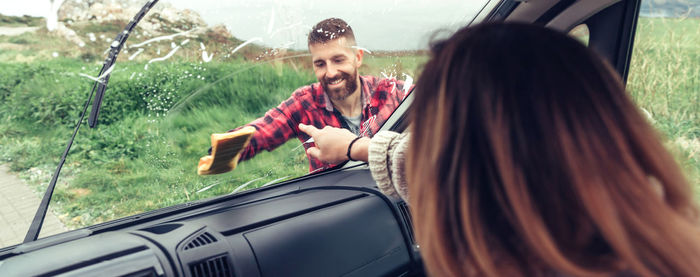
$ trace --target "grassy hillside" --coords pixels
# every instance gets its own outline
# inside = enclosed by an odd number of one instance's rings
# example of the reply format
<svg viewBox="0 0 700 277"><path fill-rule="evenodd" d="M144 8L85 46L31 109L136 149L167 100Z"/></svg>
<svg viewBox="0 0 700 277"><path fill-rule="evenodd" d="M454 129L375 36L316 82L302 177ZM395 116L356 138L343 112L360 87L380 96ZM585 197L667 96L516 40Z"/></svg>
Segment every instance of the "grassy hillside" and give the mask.
<svg viewBox="0 0 700 277"><path fill-rule="evenodd" d="M286 144L278 150L282 155L263 154L243 164L233 173L210 177L196 176L196 165L199 157L206 154L211 132L222 132L250 121L288 97L291 91L304 84L311 82L313 77L307 72L299 72L285 66L264 65L244 70L251 65L244 63L213 63L202 66L195 63L179 62L160 66L152 66L149 70L131 77L130 73L143 69L143 64L131 63L122 64L120 70L115 70L104 100L99 126L94 129L82 128L74 145L55 198L69 224L80 226L153 209L231 192L236 186L257 178L261 178L253 187L284 176L298 176L308 172L308 166L302 149L292 150L299 142ZM82 65L69 60L60 60L41 64L7 64L2 66L0 89L3 103L0 107L0 151L13 170L35 173L37 189L44 186L63 149L90 86L90 80L66 72L79 72ZM168 112L170 106L194 93L199 93L175 112ZM201 90L209 82L228 75L217 84ZM198 193L196 191L215 184L211 189Z"/></svg>
<svg viewBox="0 0 700 277"><path fill-rule="evenodd" d="M240 165L233 173L204 177L196 176L196 163L210 145L209 135L214 132L223 132L253 120L288 97L299 87L316 81L310 70L285 63L265 62L201 63L180 60L167 63L153 63L145 71L143 62L120 62L114 69L104 101L97 128L91 130L85 126L79 133L61 177L53 202L62 210L62 218L70 225L77 227L176 204L228 193L250 180L257 180L247 188L257 187L277 179L301 176L308 172L308 161L298 141L293 140L271 153L264 153ZM68 58L59 58L41 63L7 63L0 65L0 115L0 154L13 170L23 172L39 192L44 189L67 141L92 84L89 79L79 76L77 72L91 72L96 76L98 68ZM368 57L363 73L400 75L402 68L416 68L420 58L412 57L401 63L394 56Z"/></svg>
<svg viewBox="0 0 700 277"><path fill-rule="evenodd" d="M667 146L677 155L678 160L685 169L689 180L695 184L697 199L700 199L700 149L700 27L700 18L673 19L669 18L640 18L627 86L634 100L651 115L654 126L658 128L667 140Z"/></svg>
<svg viewBox="0 0 700 277"><path fill-rule="evenodd" d="M247 188L257 187L278 179L302 175L308 171L308 163L298 141L293 140L271 153L264 153L242 164L233 172L216 176L200 177L195 174L196 163L209 146L209 135L213 132L222 132L250 121L287 98L295 88L315 81L307 57L290 58L284 61L274 61L276 55L264 54L265 49L251 48L249 54L201 63L196 52L199 45L193 39L191 52L184 51L165 62L153 63L144 71L145 64L152 53L131 61L123 53L112 74L97 129L81 129L62 173L53 203L64 222L73 227L83 226L175 204L230 193L241 185L253 180ZM0 37L0 129L0 158L22 174L37 191L43 191L63 150L92 84L90 80L77 74L97 75L100 52L93 57L84 55L99 48L99 43L77 51L76 46L40 31L35 35L29 34L13 37ZM654 124L667 139L666 144L675 154L694 186L700 186L700 67L700 32L697 19L644 19L640 19L628 87L635 101L650 114ZM403 73L416 77L426 56L415 53L377 53L365 56L362 74L392 75L404 79ZM91 29L97 36L108 31ZM51 53L55 51L61 52L55 59ZM230 46L219 46L222 51Z"/></svg>
<svg viewBox="0 0 700 277"><path fill-rule="evenodd" d="M41 26L46 21L41 17L35 17L26 15L22 16L12 16L4 15L0 14L0 26L24 27L32 27Z"/></svg>
<svg viewBox="0 0 700 277"><path fill-rule="evenodd" d="M76 33L69 39L55 32L49 32L43 24L38 25L39 29L35 32L29 32L14 36L6 36L0 35L0 62L31 62L52 59L58 57L69 58L86 63L95 63L103 61L106 56L106 51L118 33L124 29L128 22L117 20L99 23L91 22L63 22L68 28ZM251 44L237 51L237 55L226 55L243 42L233 37L229 37L204 27L200 27L189 33L164 40L158 41L141 46L133 46L157 36L164 36L176 34L175 30L167 30L155 35L137 26L131 33L127 43L118 57L118 61L139 61L146 62L154 58L165 56L172 48L171 43L178 45L180 49L172 56L190 60L201 60L201 48L200 43L205 43L208 54L213 54L216 59L222 61L232 61L242 58L252 60L259 57L264 58L261 54L272 50L255 44ZM0 27L22 27L22 17L7 17L9 22L0 22ZM4 17L0 14L0 20ZM78 43L79 39L83 44Z"/></svg>

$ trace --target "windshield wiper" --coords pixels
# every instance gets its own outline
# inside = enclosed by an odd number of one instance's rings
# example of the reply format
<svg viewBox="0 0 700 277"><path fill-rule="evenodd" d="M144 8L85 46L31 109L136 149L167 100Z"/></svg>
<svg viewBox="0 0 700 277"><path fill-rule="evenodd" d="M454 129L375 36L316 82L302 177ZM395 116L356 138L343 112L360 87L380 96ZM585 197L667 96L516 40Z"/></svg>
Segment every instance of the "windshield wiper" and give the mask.
<svg viewBox="0 0 700 277"><path fill-rule="evenodd" d="M106 68L110 68L116 61L117 56L121 50L122 47L131 32L139 22L158 1L159 0L149 0L135 16L125 28L124 31L118 34L110 46L110 52L108 58L104 61L103 70ZM107 74L101 82L99 82L97 90L88 121L90 128L94 128L97 124L97 120L105 90L111 74Z"/></svg>
<svg viewBox="0 0 700 277"><path fill-rule="evenodd" d="M92 109L88 121L90 127L93 128L97 125L97 119L106 87L111 73L107 73L102 79L95 82L87 99L73 133L68 143L45 193L23 242L24 243L35 241L38 237L60 172L83 120L88 106L97 87L97 92L93 101ZM149 0L134 17L121 33L118 34L110 46L110 52L98 74L99 77L107 70L113 66L122 47L132 31L138 23L159 0Z"/></svg>

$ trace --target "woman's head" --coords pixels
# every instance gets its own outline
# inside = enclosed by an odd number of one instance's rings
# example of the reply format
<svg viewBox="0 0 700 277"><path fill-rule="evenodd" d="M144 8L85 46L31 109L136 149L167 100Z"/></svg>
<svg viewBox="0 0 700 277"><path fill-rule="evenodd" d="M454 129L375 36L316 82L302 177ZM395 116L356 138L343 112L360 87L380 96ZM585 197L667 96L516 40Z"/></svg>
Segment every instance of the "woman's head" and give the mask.
<svg viewBox="0 0 700 277"><path fill-rule="evenodd" d="M687 261L700 255L700 237L694 223L690 189L672 158L664 149L651 128L627 96L617 75L603 60L579 42L561 33L540 27L522 24L490 23L460 30L451 37L433 45L431 58L425 66L417 84L414 105L421 104L412 114L413 132L408 162L410 203L416 220L416 231L428 270L436 275L493 275L566 273L575 275L631 271L643 274L675 275L700 271L700 267ZM658 180L664 195L658 193L651 180Z"/></svg>

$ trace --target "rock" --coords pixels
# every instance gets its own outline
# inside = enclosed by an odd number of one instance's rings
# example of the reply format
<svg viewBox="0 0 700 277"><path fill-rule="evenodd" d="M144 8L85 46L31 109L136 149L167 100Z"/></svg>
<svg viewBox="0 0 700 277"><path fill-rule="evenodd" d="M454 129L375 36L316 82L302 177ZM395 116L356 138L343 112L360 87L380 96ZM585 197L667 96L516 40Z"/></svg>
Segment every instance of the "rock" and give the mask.
<svg viewBox="0 0 700 277"><path fill-rule="evenodd" d="M87 13L85 12L89 10L89 5L87 1L67 0L61 6L58 11L58 19L59 21L63 20L68 19L75 21L85 21L89 19Z"/></svg>
<svg viewBox="0 0 700 277"><path fill-rule="evenodd" d="M223 24L219 24L209 28L210 31L215 33L225 38L232 38L233 36L228 30L226 26Z"/></svg>
<svg viewBox="0 0 700 277"><path fill-rule="evenodd" d="M223 23L210 28L200 15L195 11L188 9L178 9L168 3L160 2L138 23L137 29L146 37L152 37L173 34L192 30L191 35L205 35L214 41L228 44L233 36ZM132 20L135 15L139 12L143 5L144 0L65 0L58 11L58 20L62 22L73 22L70 24L93 23L99 24L113 22L118 22L123 25ZM59 32L61 36L79 45L86 45L75 32L62 23Z"/></svg>
<svg viewBox="0 0 700 277"><path fill-rule="evenodd" d="M88 22L100 23L107 22L129 22L139 12L143 5L143 1L127 0L66 0L58 11L58 21L71 21L75 23ZM152 35L160 35L167 34L195 29L206 29L207 25L198 13L192 10L186 9L178 9L167 3L158 3L152 9L141 21L138 26L145 34ZM226 31L221 35L227 37L231 34L224 28L220 29Z"/></svg>
<svg viewBox="0 0 700 277"><path fill-rule="evenodd" d="M230 39L234 37L228 30L225 25L221 24L215 26L206 28L201 28L194 30L193 35L204 36L206 41L208 42L221 43L225 44L230 42Z"/></svg>
<svg viewBox="0 0 700 277"><path fill-rule="evenodd" d="M60 21L71 20L75 22L94 21L99 23L107 21L129 21L142 9L143 1L125 0L66 0L58 11L58 18ZM153 22L160 21L166 21L170 23L188 23L196 27L206 27L207 25L198 13L188 9L180 10L167 3L157 3L142 21L149 21Z"/></svg>
<svg viewBox="0 0 700 277"><path fill-rule="evenodd" d="M189 22L193 24L198 27L206 27L207 25L206 23L197 12L189 9L185 9L180 12L181 19L184 19L184 21Z"/></svg>
<svg viewBox="0 0 700 277"><path fill-rule="evenodd" d="M106 6L101 3L94 3L94 4L90 6L87 12L87 16L88 20L96 20L97 22L101 22L103 21L103 17L107 15L107 13L105 7Z"/></svg>
<svg viewBox="0 0 700 277"><path fill-rule="evenodd" d="M54 30L55 34L56 34L64 38L69 41L74 43L82 47L83 46L85 45L85 42L79 37L75 31L69 28L62 22L58 22L57 28Z"/></svg>

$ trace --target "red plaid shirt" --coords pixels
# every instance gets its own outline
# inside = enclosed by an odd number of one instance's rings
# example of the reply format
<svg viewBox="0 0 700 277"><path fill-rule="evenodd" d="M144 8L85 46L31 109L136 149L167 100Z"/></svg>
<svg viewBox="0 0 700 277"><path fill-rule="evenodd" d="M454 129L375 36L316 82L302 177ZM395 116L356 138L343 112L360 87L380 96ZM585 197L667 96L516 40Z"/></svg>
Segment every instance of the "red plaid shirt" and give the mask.
<svg viewBox="0 0 700 277"><path fill-rule="evenodd" d="M311 137L297 129L300 123L314 126L319 129L328 126L343 128L347 128L347 123L338 110L335 109L319 82L311 85L302 87L296 90L291 97L283 102L278 106L266 112L264 116L255 120L247 125L255 127L257 130L251 139L250 143L241 155L240 161L252 158L256 154L263 150L271 151L284 143L293 137L298 138L306 149L315 145L311 143L303 144ZM372 76L360 76L363 106L361 120L360 132L363 136L372 137L403 100L409 91L403 89L403 82L395 79L378 79ZM310 172L335 166L307 156L310 164ZM239 130L242 126L231 131Z"/></svg>

